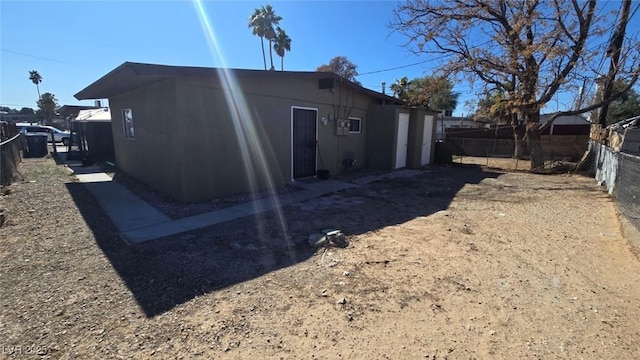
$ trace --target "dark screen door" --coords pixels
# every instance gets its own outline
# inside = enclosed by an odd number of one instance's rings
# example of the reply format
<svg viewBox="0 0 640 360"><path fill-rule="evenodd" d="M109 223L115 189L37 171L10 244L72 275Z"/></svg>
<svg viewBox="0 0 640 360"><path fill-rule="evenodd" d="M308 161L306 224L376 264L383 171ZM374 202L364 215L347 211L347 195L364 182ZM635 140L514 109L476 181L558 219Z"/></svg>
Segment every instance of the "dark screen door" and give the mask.
<svg viewBox="0 0 640 360"><path fill-rule="evenodd" d="M293 179L314 176L316 173L316 127L317 111L313 110L293 108Z"/></svg>

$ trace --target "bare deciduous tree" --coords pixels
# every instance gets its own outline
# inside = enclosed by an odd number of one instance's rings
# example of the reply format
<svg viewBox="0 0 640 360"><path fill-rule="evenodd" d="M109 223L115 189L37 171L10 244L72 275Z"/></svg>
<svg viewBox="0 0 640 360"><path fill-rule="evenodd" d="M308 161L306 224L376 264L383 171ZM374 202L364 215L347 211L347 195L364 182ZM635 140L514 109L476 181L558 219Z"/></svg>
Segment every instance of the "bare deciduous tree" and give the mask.
<svg viewBox="0 0 640 360"><path fill-rule="evenodd" d="M417 53L438 54L445 60L440 69L446 74L465 74L471 81L480 80L490 87L505 94L504 106L512 116L516 140L527 142L531 155L531 166L534 170L544 164L540 143L541 125L539 121L540 111L557 93L566 91L588 76L594 79L599 76L598 67L593 65L604 56L607 45L607 31L616 27L615 18L598 7L596 0L579 1L543 0L455 0L434 2L426 0L410 0L395 9L395 19L391 26L409 38L407 46ZM635 39L626 38L621 49L616 76L625 78L632 86L639 74L638 57L639 42ZM556 113L550 121L561 115L578 114L601 106L619 95L615 93L608 98L584 108ZM601 47L593 46L599 42Z"/></svg>

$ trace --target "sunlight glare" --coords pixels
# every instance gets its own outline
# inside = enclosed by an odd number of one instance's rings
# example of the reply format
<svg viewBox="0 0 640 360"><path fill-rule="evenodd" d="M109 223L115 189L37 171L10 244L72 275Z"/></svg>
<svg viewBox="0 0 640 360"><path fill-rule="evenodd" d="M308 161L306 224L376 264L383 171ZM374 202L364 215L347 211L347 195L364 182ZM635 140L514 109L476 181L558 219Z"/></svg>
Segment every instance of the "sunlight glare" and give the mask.
<svg viewBox="0 0 640 360"><path fill-rule="evenodd" d="M245 171L252 192L256 192L260 189L258 183L260 174L266 182L270 200L276 212L281 230L288 249L290 258L294 260L288 232L285 219L280 208L280 201L267 160L264 154L268 149L261 143L255 120L250 111L244 96L232 71L227 67L226 62L218 44L216 33L213 26L208 17L201 0L193 0L194 7L199 18L213 58L221 65L217 70L238 141ZM261 222L258 218L261 235L266 235ZM259 174L254 167L255 163L258 167Z"/></svg>

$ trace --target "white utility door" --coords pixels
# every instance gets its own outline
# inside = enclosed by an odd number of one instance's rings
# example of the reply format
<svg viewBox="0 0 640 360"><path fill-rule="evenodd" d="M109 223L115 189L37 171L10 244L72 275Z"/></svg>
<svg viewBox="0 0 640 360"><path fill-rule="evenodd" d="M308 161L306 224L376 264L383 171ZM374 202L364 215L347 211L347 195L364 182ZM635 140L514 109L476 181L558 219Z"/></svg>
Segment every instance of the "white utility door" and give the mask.
<svg viewBox="0 0 640 360"><path fill-rule="evenodd" d="M397 145L396 154L395 169L406 167L407 151L408 138L409 120L409 114L401 113L399 116L397 135Z"/></svg>
<svg viewBox="0 0 640 360"><path fill-rule="evenodd" d="M427 165L431 163L432 146L434 134L433 135L434 123L435 119L433 115L425 115L424 119L424 123L422 141L421 161L421 165Z"/></svg>

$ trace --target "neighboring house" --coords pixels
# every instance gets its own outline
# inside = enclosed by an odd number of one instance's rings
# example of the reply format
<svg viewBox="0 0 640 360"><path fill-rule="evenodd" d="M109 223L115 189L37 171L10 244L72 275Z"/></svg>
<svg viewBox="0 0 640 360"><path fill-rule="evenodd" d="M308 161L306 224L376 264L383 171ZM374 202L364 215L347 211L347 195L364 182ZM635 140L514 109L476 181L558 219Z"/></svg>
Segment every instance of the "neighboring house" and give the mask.
<svg viewBox="0 0 640 360"><path fill-rule="evenodd" d="M439 114L437 123L436 128L436 139L441 140L445 139L445 135L448 129L467 129L484 128L486 124L480 121L476 121L472 118L462 117L446 116L442 116L442 114Z"/></svg>
<svg viewBox="0 0 640 360"><path fill-rule="evenodd" d="M0 111L0 121L17 123L18 122L27 122L31 123L36 121L36 117L35 113L33 114L11 113L9 113L5 111Z"/></svg>
<svg viewBox="0 0 640 360"><path fill-rule="evenodd" d="M316 175L318 169L333 175L352 167L360 167L375 164L377 168L391 170L400 166L413 151L408 146L422 146L422 131L418 139L405 131L405 119L411 112L402 108L400 100L362 87L333 73L313 72L285 72L155 65L126 62L75 95L76 99L108 99L112 112L112 126L116 163L119 168L140 181L180 201L195 202L274 186ZM377 132L390 146L375 152L378 143L367 140ZM377 161L378 157L393 158L393 161ZM376 124L393 124L391 129ZM398 160L397 151L405 155Z"/></svg>
<svg viewBox="0 0 640 360"><path fill-rule="evenodd" d="M89 109L79 110L71 124L76 142L82 158L98 162L101 161L115 161L115 156L112 127L111 124L111 114L109 108L93 108Z"/></svg>
<svg viewBox="0 0 640 360"><path fill-rule="evenodd" d="M543 129L542 135L589 135L591 126L590 122L585 118L579 115L573 115L571 116L560 116L554 120L552 124ZM544 124L553 114L540 114L540 124Z"/></svg>
<svg viewBox="0 0 640 360"><path fill-rule="evenodd" d="M66 119L72 120L75 119L82 110L90 110L104 108L100 106L73 105L62 105L57 111L60 116Z"/></svg>
<svg viewBox="0 0 640 360"><path fill-rule="evenodd" d="M88 122L94 121L111 122L111 113L109 108L104 107L102 108L96 108L80 110L73 120L78 121L90 121Z"/></svg>

